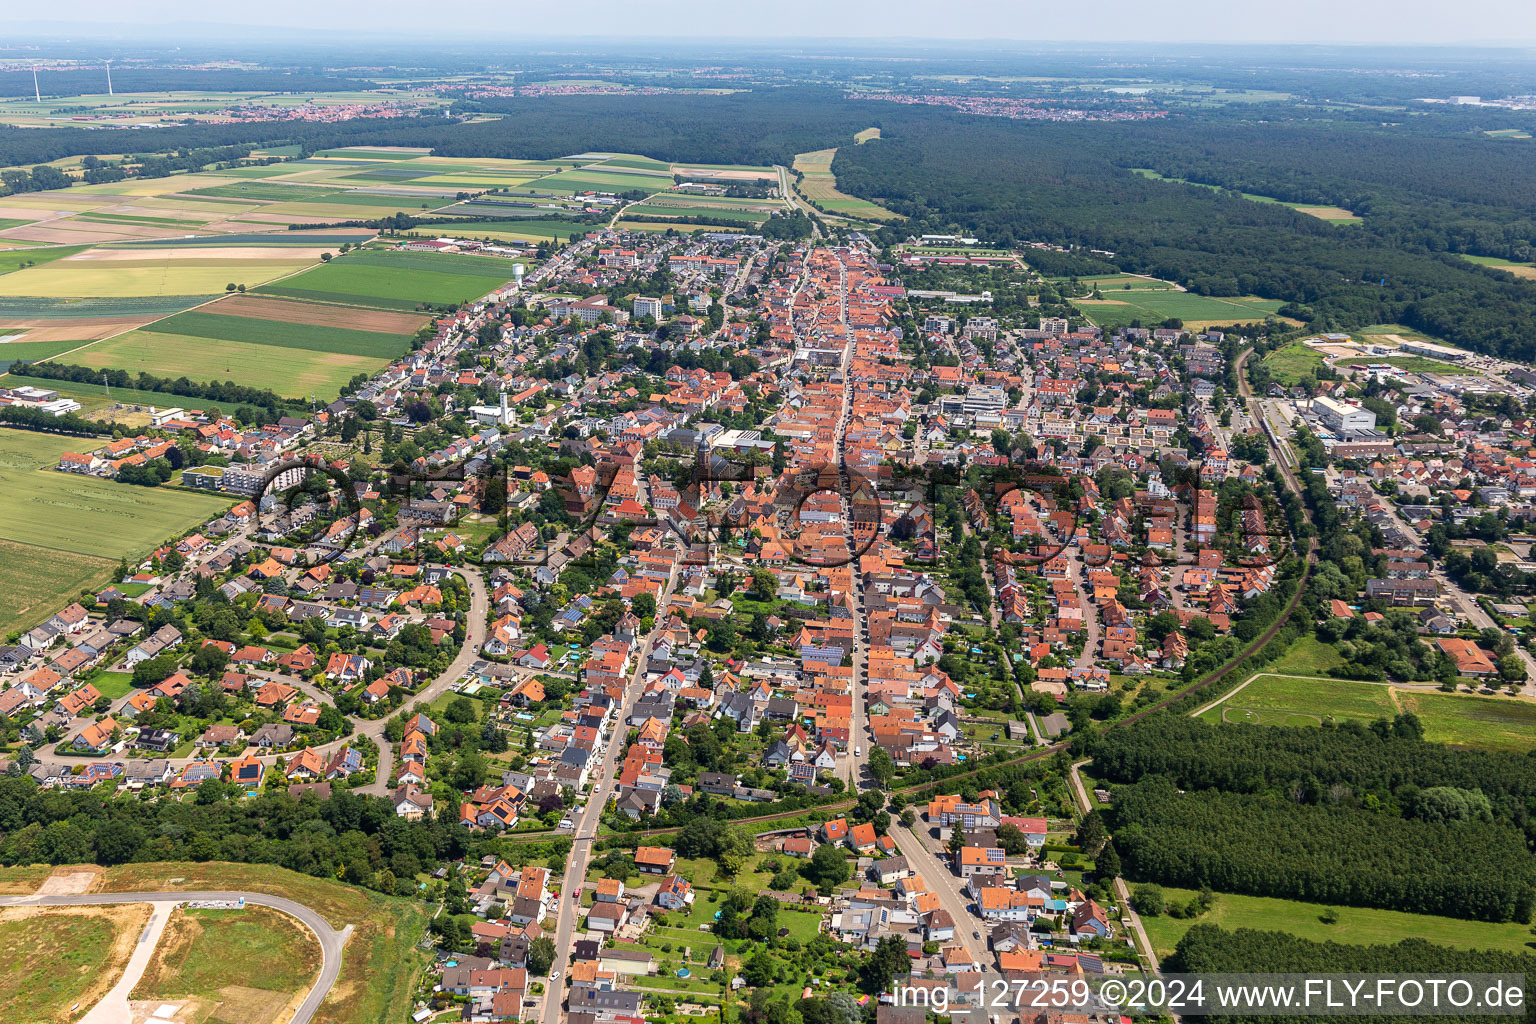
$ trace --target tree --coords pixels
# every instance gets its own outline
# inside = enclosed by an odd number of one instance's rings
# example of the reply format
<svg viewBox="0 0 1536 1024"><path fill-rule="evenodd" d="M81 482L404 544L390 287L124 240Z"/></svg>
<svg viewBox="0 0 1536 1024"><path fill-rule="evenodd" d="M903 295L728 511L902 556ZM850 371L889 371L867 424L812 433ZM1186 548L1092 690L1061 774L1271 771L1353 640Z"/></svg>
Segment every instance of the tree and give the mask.
<svg viewBox="0 0 1536 1024"><path fill-rule="evenodd" d="M1080 822L1074 838L1074 845L1078 846L1083 852L1091 856L1096 856L1103 847L1108 837L1102 816L1098 810L1091 810Z"/></svg>
<svg viewBox="0 0 1536 1024"><path fill-rule="evenodd" d="M195 652L190 660L190 668L196 673L210 677L223 672L230 660L230 655L220 647L213 645L207 645L200 648Z"/></svg>
<svg viewBox="0 0 1536 1024"><path fill-rule="evenodd" d="M851 869L841 851L835 844L824 843L817 847L809 861L801 867L801 872L820 889L825 892L833 889L848 879L851 873Z"/></svg>
<svg viewBox="0 0 1536 1024"><path fill-rule="evenodd" d="M1121 861L1115 850L1113 843L1106 843L1096 859L1095 865L1097 877L1106 881L1118 877L1122 871Z"/></svg>
<svg viewBox="0 0 1536 1024"><path fill-rule="evenodd" d="M465 724L474 722L476 718L474 705L469 698L459 696L450 701L444 709L443 716L446 722L456 724Z"/></svg>
<svg viewBox="0 0 1536 1024"><path fill-rule="evenodd" d="M1166 898L1162 887L1153 883L1142 883L1133 889L1132 898L1135 909L1143 916L1158 916L1166 911Z"/></svg>
<svg viewBox="0 0 1536 1024"><path fill-rule="evenodd" d="M557 952L553 940L548 936L542 936L533 941L529 949L528 960L529 969L532 974L541 977L547 975L553 965Z"/></svg>
<svg viewBox="0 0 1536 1024"><path fill-rule="evenodd" d="M874 746L871 750L867 765L871 777L880 788L888 788L895 775L896 769L895 762L884 748L879 746Z"/></svg>
<svg viewBox="0 0 1536 1024"><path fill-rule="evenodd" d="M997 828L996 833L997 842L1008 856L1019 856L1029 853L1028 840L1018 826L1008 823L1004 823Z"/></svg>
<svg viewBox="0 0 1536 1024"><path fill-rule="evenodd" d="M720 838L715 858L722 870L729 876L734 876L738 873L755 850L754 834L743 826L732 826L725 829Z"/></svg>
<svg viewBox="0 0 1536 1024"><path fill-rule="evenodd" d="M911 960L907 952L905 941L897 936L889 935L882 938L864 967L864 988L872 994L888 991L893 980L902 975L911 975Z"/></svg>

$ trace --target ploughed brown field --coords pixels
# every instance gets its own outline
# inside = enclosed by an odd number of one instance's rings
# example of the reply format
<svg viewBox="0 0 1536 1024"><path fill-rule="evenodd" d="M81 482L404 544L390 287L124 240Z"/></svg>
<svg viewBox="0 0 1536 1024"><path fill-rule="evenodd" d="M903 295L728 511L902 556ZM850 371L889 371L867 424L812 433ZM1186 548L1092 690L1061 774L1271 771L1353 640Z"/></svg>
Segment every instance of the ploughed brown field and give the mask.
<svg viewBox="0 0 1536 1024"><path fill-rule="evenodd" d="M202 307L201 312L289 323L296 323L393 334L411 334L427 320L422 314L370 310L250 295L235 295Z"/></svg>

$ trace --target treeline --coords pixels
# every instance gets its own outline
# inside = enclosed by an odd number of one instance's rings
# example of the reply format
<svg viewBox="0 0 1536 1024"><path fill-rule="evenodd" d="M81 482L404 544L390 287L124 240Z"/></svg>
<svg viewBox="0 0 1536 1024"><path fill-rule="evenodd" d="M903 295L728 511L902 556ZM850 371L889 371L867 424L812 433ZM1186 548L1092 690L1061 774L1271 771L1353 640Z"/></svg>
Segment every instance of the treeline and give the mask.
<svg viewBox="0 0 1536 1024"><path fill-rule="evenodd" d="M140 861L220 861L273 864L316 877L335 878L391 893L414 894L417 872L466 855L473 840L446 809L438 817L411 823L397 817L389 800L340 791L324 801L309 796L297 801L284 790L243 798L243 788L214 779L201 784L189 800L142 801L130 795L104 799L98 791L43 790L29 777L0 777L0 864L93 863L112 865Z"/></svg>
<svg viewBox="0 0 1536 1024"><path fill-rule="evenodd" d="M450 110L455 113L499 113L507 117L463 126L437 145L438 155L471 157L512 156L548 159L593 149L640 154L683 163L790 164L794 155L852 141L853 134L870 125L869 104L846 103L837 91L802 87L718 95L582 96L488 99L456 102Z"/></svg>
<svg viewBox="0 0 1536 1024"><path fill-rule="evenodd" d="M90 384L105 384L110 387L158 392L228 405L254 407L249 415L237 415L245 422L272 422L301 405L265 389L219 380L196 382L184 376L176 378L160 377L143 372L135 376L124 370L105 370L45 361L27 364L21 372L30 377ZM260 409L267 419L260 419L254 409Z"/></svg>
<svg viewBox="0 0 1536 1024"><path fill-rule="evenodd" d="M457 123L451 119L433 116L350 120L339 122L249 122L226 124L191 124L155 130L152 137L163 153L177 153L203 148L289 144L299 144L305 152L364 143L388 144L406 128L414 132L440 131ZM120 154L131 140L143 140L145 135L123 131L60 127L46 131L0 126L0 166L36 165L72 156Z"/></svg>
<svg viewBox="0 0 1536 1024"><path fill-rule="evenodd" d="M119 163L103 163L92 155L85 158L82 183L93 184L123 180L129 177L148 178L167 177L179 171L196 171L213 164L227 164L247 158L252 150L249 145L214 147L164 154L134 155ZM10 194L66 188L75 181L55 167L44 164L34 167L30 172L18 169L0 170L0 182Z"/></svg>
<svg viewBox="0 0 1536 1024"><path fill-rule="evenodd" d="M1532 1006L1531 979L1536 979L1536 955L1496 950L1459 949L1436 945L1420 938L1406 938L1394 944L1361 945L1314 941L1280 932L1241 929L1230 931L1208 924L1198 924L1187 931L1163 966L1171 972L1202 974L1293 973L1325 977L1328 973L1410 975L1520 974L1527 978L1524 1004ZM1529 1009L1523 1014L1499 1016L1455 1016L1458 1022L1491 1024L1531 1018ZM1430 1017L1372 1013L1371 1018L1381 1024L1421 1024ZM1275 1019L1267 1016L1224 1015L1219 1019L1232 1024L1258 1024ZM1359 1020L1356 1016L1309 1015L1307 1020L1330 1024ZM1483 985L1475 993L1481 998Z"/></svg>
<svg viewBox="0 0 1536 1024"><path fill-rule="evenodd" d="M1523 754L1460 749L1421 740L1415 716L1404 714L1393 724L1384 720L1371 727L1355 722L1313 727L1273 727L1246 729L1214 726L1186 716L1160 715L1129 728L1101 733L1091 747L1096 772L1115 783L1132 783L1150 775L1165 775L1184 791L1214 789L1241 794L1273 794L1309 804L1346 802L1377 807L1390 814L1429 814L1422 792L1447 787L1480 792L1490 800L1493 813L1519 827L1529 828L1536 801L1536 760Z"/></svg>
<svg viewBox="0 0 1536 1024"><path fill-rule="evenodd" d="M1164 884L1342 905L1375 907L1490 921L1530 921L1536 898L1536 865L1521 833L1505 823L1476 820L1442 823L1394 817L1340 804L1308 804L1269 794L1228 793L1215 790L1180 792L1168 776L1154 776L1114 791L1115 842L1128 878Z"/></svg>
<svg viewBox="0 0 1536 1024"><path fill-rule="evenodd" d="M1447 251L1458 237L1470 252L1470 233L1455 224L1472 216L1491 230L1507 220L1516 236L1524 230L1506 207L1457 208L1421 203L1403 189L1394 200L1427 224L1412 232L1388 222L1339 227L1276 203L1256 203L1229 192L1148 179L1126 169L1143 165L1182 131L1203 140L1208 130L1198 119L1181 118L1150 139L1142 125L1017 124L997 119L946 117L906 110L886 118L880 144L840 147L833 165L842 191L881 201L914 223L876 233L886 245L909 233L962 231L999 246L1033 241L1111 251L1119 268L1177 281L1195 293L1210 295L1253 294L1287 303L1282 312L1326 329L1396 321L1466 347L1522 359L1536 359L1536 290L1508 275L1473 264ZM1344 132L1310 134L1307 152L1323 165ZM1498 169L1484 186L1492 194L1510 164L1490 155ZM1460 139L1481 154L1480 143Z"/></svg>
<svg viewBox="0 0 1536 1024"><path fill-rule="evenodd" d="M209 70L158 68L137 68L119 65L110 72L115 93L146 92L204 92L309 93L362 91L375 88L376 84L370 81L304 71L231 70ZM104 64L88 68L64 70L39 69L36 82L45 104L53 98L107 93L107 74ZM32 69L0 72L0 97L34 97Z"/></svg>
<svg viewBox="0 0 1536 1024"><path fill-rule="evenodd" d="M0 406L0 422L8 426L40 432L77 436L111 435L112 424L88 420L74 413L57 416L40 409L21 406Z"/></svg>

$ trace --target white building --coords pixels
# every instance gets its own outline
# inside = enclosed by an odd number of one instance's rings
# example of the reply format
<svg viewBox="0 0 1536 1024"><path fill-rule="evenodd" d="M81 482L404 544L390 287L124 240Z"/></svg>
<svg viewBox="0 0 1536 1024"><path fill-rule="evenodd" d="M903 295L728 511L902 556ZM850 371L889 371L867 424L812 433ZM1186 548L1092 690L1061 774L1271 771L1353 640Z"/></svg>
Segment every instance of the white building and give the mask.
<svg viewBox="0 0 1536 1024"><path fill-rule="evenodd" d="M648 316L659 320L663 314L662 300L658 297L638 296L633 300L633 316L637 318Z"/></svg>
<svg viewBox="0 0 1536 1024"><path fill-rule="evenodd" d="M1325 425L1336 432L1374 429L1376 421L1375 414L1367 409L1339 402L1325 396L1319 396L1311 401L1312 411L1316 413Z"/></svg>

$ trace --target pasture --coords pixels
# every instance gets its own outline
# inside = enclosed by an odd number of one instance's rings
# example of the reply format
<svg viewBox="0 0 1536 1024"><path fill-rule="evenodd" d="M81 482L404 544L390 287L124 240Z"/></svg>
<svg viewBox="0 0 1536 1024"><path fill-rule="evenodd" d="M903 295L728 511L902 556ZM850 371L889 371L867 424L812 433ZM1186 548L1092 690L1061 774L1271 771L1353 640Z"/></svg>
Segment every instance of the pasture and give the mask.
<svg viewBox="0 0 1536 1024"><path fill-rule="evenodd" d="M1504 271L1524 279L1536 281L1536 264L1515 262L1500 258L1462 254L1462 258L1480 265Z"/></svg>
<svg viewBox="0 0 1536 1024"><path fill-rule="evenodd" d="M1351 945L1394 943L1406 936L1418 936L1437 945L1468 949L1528 952L1530 926L1518 923L1492 923L1371 908L1337 907L1338 921L1330 925L1322 922L1325 905L1275 898L1219 893L1210 912L1195 918L1176 919L1168 915L1142 916L1142 923L1158 957L1167 957L1191 926L1210 923L1228 929L1247 928L1281 932L1316 941L1331 941ZM1162 887L1168 903L1186 905L1198 894L1194 890Z"/></svg>
<svg viewBox="0 0 1536 1024"><path fill-rule="evenodd" d="M1231 190L1218 185L1165 176L1149 168L1131 168L1132 173L1153 180L1186 185L1238 195L1249 201L1287 206L1300 213L1333 223L1344 224L1361 224L1364 220L1352 212L1341 207L1283 201L1273 197Z"/></svg>
<svg viewBox="0 0 1536 1024"><path fill-rule="evenodd" d="M1138 319L1146 326L1153 326L1167 319L1178 319L1186 323L1235 323L1261 321L1278 310L1283 303L1251 296L1241 297L1211 297L1175 290L1135 289L1129 291L1112 289L1103 293L1103 299L1076 299L1070 300L1095 324L1104 327L1125 326Z"/></svg>
<svg viewBox="0 0 1536 1024"><path fill-rule="evenodd" d="M196 311L191 311L157 322L152 326L155 333L295 349L372 357L385 360L396 357L408 349L410 335L356 330L297 322L277 321Z"/></svg>
<svg viewBox="0 0 1536 1024"><path fill-rule="evenodd" d="M199 295L223 292L229 282L253 287L308 267L310 260L259 259L179 259L148 258L123 260L62 260L0 276L0 296L51 298L125 298Z"/></svg>
<svg viewBox="0 0 1536 1024"><path fill-rule="evenodd" d="M1487 697L1343 680L1282 678L1260 676L1200 716L1207 721L1234 724L1277 725L1320 725L1324 719L1367 722L1409 711L1420 717L1428 741L1472 748L1524 752L1536 747L1536 704L1507 697Z"/></svg>
<svg viewBox="0 0 1536 1024"><path fill-rule="evenodd" d="M141 556L166 539L228 508L229 499L184 492L119 484L97 478L57 472L54 468L61 453L99 447L102 439L76 438L0 428L0 540L108 559Z"/></svg>

